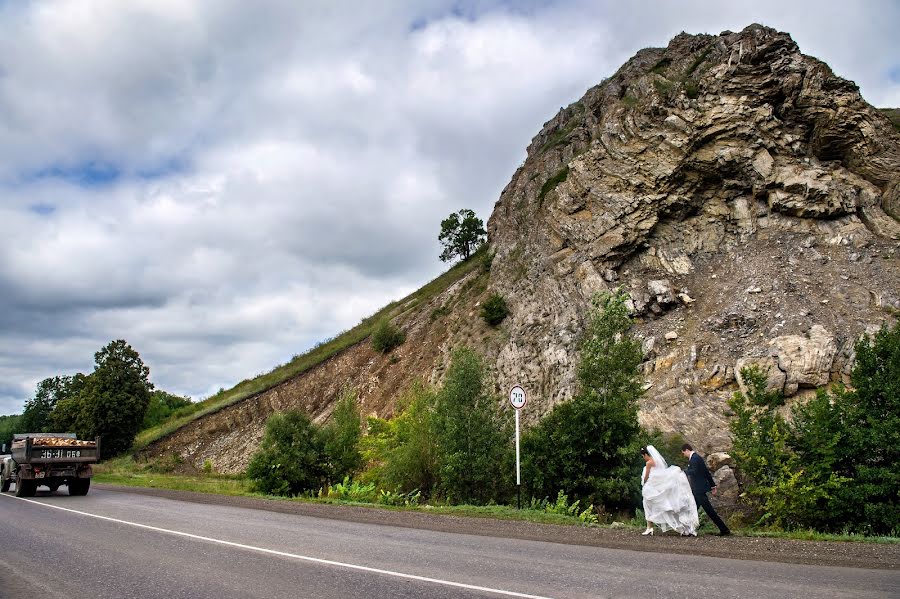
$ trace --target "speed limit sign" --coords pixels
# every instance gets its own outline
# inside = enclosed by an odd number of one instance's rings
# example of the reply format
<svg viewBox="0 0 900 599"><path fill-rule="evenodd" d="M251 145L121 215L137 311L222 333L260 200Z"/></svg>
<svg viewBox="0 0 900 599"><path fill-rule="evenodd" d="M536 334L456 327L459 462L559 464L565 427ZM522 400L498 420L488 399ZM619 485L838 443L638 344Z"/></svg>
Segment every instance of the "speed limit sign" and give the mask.
<svg viewBox="0 0 900 599"><path fill-rule="evenodd" d="M517 410L522 409L526 404L527 400L525 390L520 385L516 385L511 389L509 397L510 402L513 408Z"/></svg>

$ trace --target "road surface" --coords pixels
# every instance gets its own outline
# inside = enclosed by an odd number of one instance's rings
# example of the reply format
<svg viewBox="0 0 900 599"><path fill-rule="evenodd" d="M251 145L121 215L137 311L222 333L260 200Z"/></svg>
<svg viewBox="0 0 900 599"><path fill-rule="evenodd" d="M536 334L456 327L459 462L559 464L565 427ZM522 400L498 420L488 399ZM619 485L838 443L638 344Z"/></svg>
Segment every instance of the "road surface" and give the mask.
<svg viewBox="0 0 900 599"><path fill-rule="evenodd" d="M644 552L440 532L345 521L221 505L208 505L94 488L87 497L70 497L63 491L26 500L5 492L0 498L3 538L0 554L0 597L133 598L197 599L306 597L315 598L584 597L900 597L900 571L799 565Z"/></svg>

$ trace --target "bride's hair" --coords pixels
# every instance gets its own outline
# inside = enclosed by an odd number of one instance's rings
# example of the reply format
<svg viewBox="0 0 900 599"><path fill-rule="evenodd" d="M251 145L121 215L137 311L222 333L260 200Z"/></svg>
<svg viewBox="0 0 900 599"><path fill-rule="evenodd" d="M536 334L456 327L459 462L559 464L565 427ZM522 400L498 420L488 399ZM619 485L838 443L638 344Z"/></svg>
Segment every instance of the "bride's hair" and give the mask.
<svg viewBox="0 0 900 599"><path fill-rule="evenodd" d="M641 447L640 452L643 455L649 455L649 453L646 447Z"/></svg>

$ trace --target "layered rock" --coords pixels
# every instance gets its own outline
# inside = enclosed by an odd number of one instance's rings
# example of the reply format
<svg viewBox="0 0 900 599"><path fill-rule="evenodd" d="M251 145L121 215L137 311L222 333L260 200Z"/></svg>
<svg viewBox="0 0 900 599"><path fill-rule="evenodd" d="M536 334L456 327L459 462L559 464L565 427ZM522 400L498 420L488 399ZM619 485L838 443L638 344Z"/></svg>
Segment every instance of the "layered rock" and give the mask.
<svg viewBox="0 0 900 599"><path fill-rule="evenodd" d="M573 394L577 339L592 294L620 286L629 292L647 357L644 369L649 388L640 408L643 425L681 433L704 449L728 448L726 399L738 388L741 367L755 363L768 372L770 386L790 395L835 381L847 381L854 342L868 327L876 326L900 308L899 223L882 209L896 202L900 193L900 138L888 119L864 101L853 83L836 77L826 64L802 54L789 36L755 24L739 33L676 37L667 48L642 50L610 78L550 120L530 144L527 158L503 193L489 222L490 241L495 250L491 286L506 296L514 314L506 326L510 337L496 360L501 388L518 381L534 392L532 419Z"/></svg>

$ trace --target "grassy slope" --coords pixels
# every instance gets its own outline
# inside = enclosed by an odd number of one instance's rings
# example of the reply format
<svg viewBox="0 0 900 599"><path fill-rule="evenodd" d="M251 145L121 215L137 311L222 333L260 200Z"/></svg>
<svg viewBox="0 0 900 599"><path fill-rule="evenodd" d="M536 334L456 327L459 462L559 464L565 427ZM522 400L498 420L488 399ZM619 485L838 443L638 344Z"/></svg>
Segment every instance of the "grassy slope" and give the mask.
<svg viewBox="0 0 900 599"><path fill-rule="evenodd" d="M458 264L407 297L389 304L374 314L362 320L358 325L315 347L304 354L294 357L290 362L276 367L270 372L242 381L232 388L218 393L202 401L177 411L168 419L159 425L140 432L135 440L134 449L139 450L179 429L192 421L220 410L252 396L270 389L307 371L367 338L382 319L402 316L422 304L426 303L471 272L482 266L482 249L466 262Z"/></svg>

